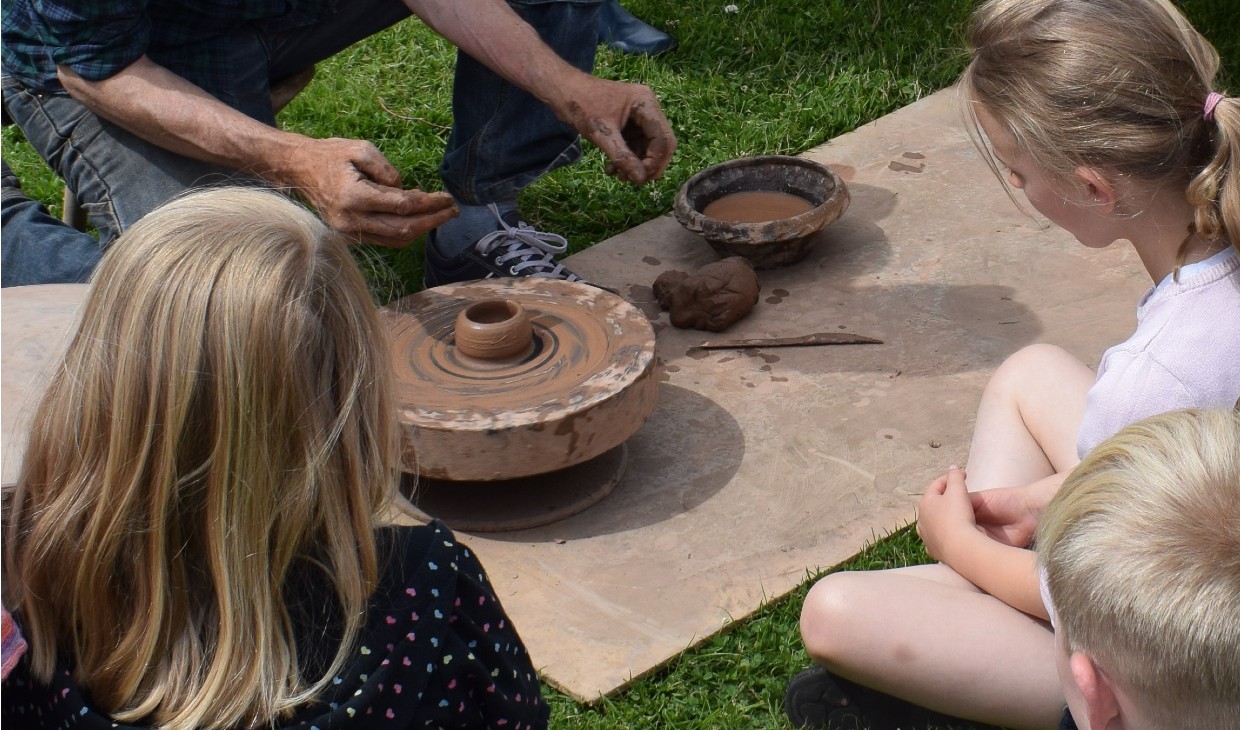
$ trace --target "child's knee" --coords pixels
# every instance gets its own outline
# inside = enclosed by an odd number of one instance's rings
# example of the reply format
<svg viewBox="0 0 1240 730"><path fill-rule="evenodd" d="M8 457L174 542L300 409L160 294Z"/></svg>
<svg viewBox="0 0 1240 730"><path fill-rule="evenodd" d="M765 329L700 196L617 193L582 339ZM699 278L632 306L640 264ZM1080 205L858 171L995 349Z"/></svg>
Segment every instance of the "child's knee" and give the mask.
<svg viewBox="0 0 1240 730"><path fill-rule="evenodd" d="M1043 343L1026 346L1007 357L996 370L987 385L986 390L991 394L1001 391L1016 393L1027 387L1030 381L1040 379L1049 373L1060 372L1067 368L1076 366L1078 362L1075 357L1060 347Z"/></svg>
<svg viewBox="0 0 1240 730"><path fill-rule="evenodd" d="M853 635L850 619L857 609L858 588L855 573L842 572L829 575L818 581L809 591L804 601L800 617L800 631L806 650L812 658L819 662L827 662L839 656Z"/></svg>

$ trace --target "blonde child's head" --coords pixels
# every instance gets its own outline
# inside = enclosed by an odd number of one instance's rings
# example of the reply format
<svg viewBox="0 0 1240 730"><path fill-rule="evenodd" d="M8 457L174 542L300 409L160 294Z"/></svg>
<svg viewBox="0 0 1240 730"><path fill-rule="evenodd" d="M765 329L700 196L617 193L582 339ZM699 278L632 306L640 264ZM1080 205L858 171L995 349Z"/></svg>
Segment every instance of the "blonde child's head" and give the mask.
<svg viewBox="0 0 1240 730"><path fill-rule="evenodd" d="M76 676L97 704L120 719L166 727L227 727L267 725L324 686L358 634L377 573L374 518L393 493L398 465L396 428L388 394L388 364L375 310L345 241L307 210L273 191L226 188L188 194L153 212L126 231L107 252L92 280L79 329L39 406L5 532L5 603L20 610L37 677L49 678L59 651L72 655ZM284 590L295 573L323 587L342 615L344 643L327 648L326 676L302 677Z"/></svg>
<svg viewBox="0 0 1240 730"><path fill-rule="evenodd" d="M1182 410L1146 419L1124 429L1097 447L1071 474L1041 519L1037 536L1038 556L1054 611L1065 691L1079 724L1085 719L1097 730L1108 713L1108 691L1122 709L1122 728L1236 728L1240 703L1240 412L1220 410Z"/></svg>
<svg viewBox="0 0 1240 730"><path fill-rule="evenodd" d="M1082 184L1078 169L1097 170L1119 188L1127 181L1138 181L1151 190L1169 186L1182 191L1193 208L1193 229L1206 239L1240 244L1240 99L1212 97L1219 60L1215 50L1168 0L988 0L975 11L969 34L972 59L959 84L975 115L979 106L1014 137L1018 149L1036 163L1046 177L1066 191ZM1140 199L1120 202L1136 209L1143 203Z"/></svg>

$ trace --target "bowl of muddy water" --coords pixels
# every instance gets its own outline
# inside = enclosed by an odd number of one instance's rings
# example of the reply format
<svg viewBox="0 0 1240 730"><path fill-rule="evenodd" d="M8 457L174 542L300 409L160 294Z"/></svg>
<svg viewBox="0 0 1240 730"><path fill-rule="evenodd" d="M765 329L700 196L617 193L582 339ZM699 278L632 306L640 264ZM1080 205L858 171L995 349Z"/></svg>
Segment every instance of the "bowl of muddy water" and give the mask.
<svg viewBox="0 0 1240 730"><path fill-rule="evenodd" d="M720 256L744 256L760 269L773 268L797 262L805 257L819 238L816 234L841 216L850 203L850 196L846 186L836 173L824 165L799 157L772 155L736 159L707 168L694 175L678 190L673 209L674 215L686 229L703 237Z"/></svg>

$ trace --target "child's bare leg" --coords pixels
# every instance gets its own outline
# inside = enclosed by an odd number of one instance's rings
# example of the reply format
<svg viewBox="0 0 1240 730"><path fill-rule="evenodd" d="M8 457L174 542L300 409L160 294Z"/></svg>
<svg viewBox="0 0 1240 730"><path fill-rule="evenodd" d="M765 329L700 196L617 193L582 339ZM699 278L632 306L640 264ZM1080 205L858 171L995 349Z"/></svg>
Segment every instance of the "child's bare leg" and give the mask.
<svg viewBox="0 0 1240 730"><path fill-rule="evenodd" d="M1048 626L983 593L945 565L938 564L893 570L837 573L820 580L807 595L801 614L801 635L811 657L834 673L883 692L950 715L1017 728L1057 728L1065 702L1055 668L1053 634Z"/></svg>
<svg viewBox="0 0 1240 730"><path fill-rule="evenodd" d="M1040 344L1023 348L1005 360L990 379L981 397L967 465L967 487L971 491L1001 487L1021 486L1070 468L1077 463L1076 438L1085 408L1086 394L1096 377L1089 368L1061 348Z"/></svg>

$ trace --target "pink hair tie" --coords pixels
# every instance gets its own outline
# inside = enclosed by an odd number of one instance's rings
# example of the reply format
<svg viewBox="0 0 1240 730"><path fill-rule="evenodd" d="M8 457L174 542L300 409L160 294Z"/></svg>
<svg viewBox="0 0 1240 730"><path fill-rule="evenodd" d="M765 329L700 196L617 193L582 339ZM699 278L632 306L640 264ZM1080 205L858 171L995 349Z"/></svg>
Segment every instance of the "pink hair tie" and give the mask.
<svg viewBox="0 0 1240 730"><path fill-rule="evenodd" d="M1215 109L1224 97L1224 94L1217 92L1211 92L1207 97L1204 106L1203 115L1204 121L1212 121Z"/></svg>

